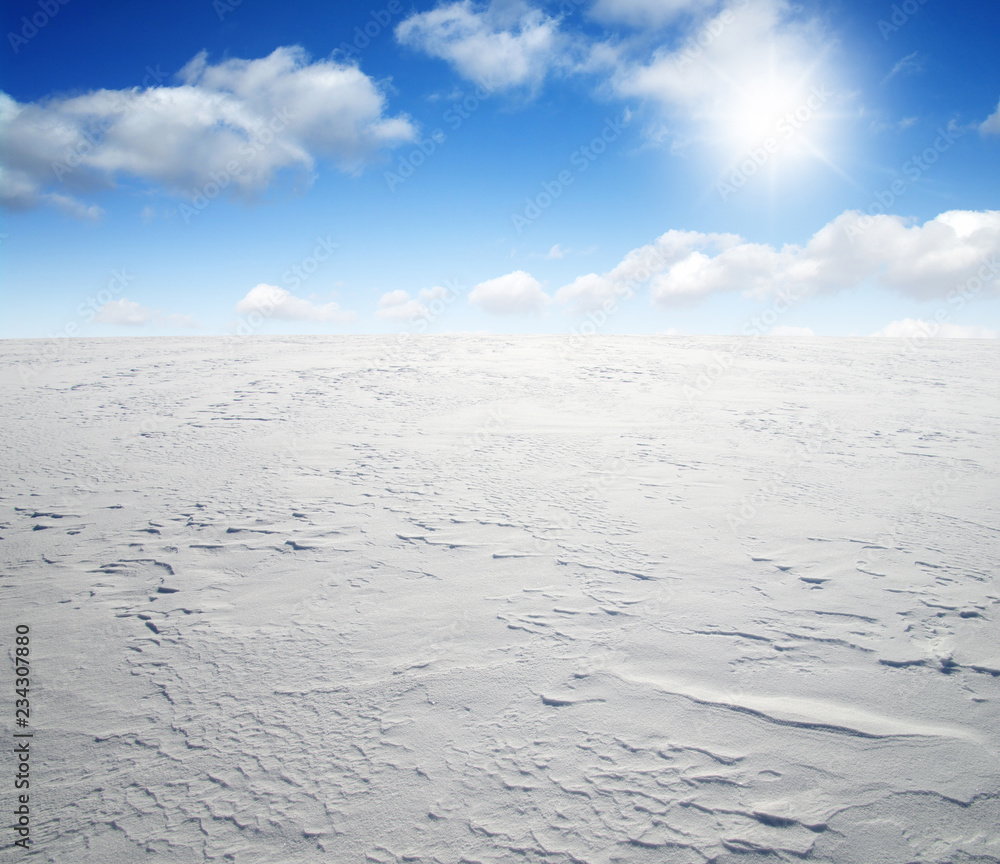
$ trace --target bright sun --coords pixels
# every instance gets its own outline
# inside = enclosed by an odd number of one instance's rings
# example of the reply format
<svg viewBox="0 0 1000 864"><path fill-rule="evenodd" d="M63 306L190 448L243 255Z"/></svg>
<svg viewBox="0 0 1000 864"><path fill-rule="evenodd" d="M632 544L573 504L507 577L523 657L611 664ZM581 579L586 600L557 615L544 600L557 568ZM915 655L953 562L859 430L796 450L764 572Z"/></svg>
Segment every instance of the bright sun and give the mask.
<svg viewBox="0 0 1000 864"><path fill-rule="evenodd" d="M830 154L833 144L835 110L832 92L817 81L821 61L818 57L811 65L796 63L778 63L742 76L726 75L715 104L705 117L709 126L709 139L713 142L719 171L716 187L724 199L732 192L750 183L757 174L767 177L770 190L776 195L780 178L822 164L843 175Z"/></svg>

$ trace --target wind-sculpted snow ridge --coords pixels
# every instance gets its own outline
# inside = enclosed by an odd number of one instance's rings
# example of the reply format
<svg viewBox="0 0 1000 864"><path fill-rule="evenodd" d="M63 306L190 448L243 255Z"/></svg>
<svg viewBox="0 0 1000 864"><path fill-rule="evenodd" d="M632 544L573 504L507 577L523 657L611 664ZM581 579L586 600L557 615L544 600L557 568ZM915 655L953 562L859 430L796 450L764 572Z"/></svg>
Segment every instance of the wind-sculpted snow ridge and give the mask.
<svg viewBox="0 0 1000 864"><path fill-rule="evenodd" d="M42 368L33 343L0 342L2 481L0 612L4 645L18 622L32 626L34 861L85 864L116 862L571 864L803 861L896 864L1000 861L1000 591L999 586L1000 350L990 342L929 344L905 356L905 375L886 379L900 349L888 340L745 341L737 361L707 387L696 385L717 352L733 350L723 339L618 337L571 343L556 337L299 338L62 341ZM0 859L21 860L6 834Z"/></svg>

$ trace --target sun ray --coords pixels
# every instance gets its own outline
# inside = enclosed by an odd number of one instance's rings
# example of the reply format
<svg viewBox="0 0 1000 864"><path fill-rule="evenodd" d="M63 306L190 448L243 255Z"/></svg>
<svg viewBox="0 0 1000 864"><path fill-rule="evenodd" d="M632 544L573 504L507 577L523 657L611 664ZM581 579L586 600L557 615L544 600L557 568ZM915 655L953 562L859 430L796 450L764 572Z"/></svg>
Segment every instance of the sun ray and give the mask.
<svg viewBox="0 0 1000 864"><path fill-rule="evenodd" d="M766 195L774 206L793 171L808 170L810 163L825 165L852 184L857 185L831 154L836 145L835 134L839 115L834 102L833 74L828 61L829 46L809 58L791 57L773 42L759 53L759 62L743 75L738 74L740 66L709 61L709 73L718 82L713 100L699 111L700 119L706 132L706 155L715 162L714 178L702 198L714 191L725 200L744 187L766 180Z"/></svg>

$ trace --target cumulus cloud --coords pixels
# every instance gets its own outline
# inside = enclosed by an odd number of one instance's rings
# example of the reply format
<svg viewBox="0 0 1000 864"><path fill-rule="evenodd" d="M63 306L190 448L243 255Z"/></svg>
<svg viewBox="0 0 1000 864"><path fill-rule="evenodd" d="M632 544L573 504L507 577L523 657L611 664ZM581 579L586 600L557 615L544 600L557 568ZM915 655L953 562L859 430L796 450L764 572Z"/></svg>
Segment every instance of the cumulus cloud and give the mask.
<svg viewBox="0 0 1000 864"><path fill-rule="evenodd" d="M0 92L0 201L18 209L48 203L85 217L99 214L79 201L79 196L129 176L187 197L210 191L251 196L266 188L280 171L291 168L310 176L318 158L327 158L346 171L359 170L376 150L414 138L415 130L407 118L385 116L385 96L376 84L356 67L328 61L312 61L300 47L282 47L258 60L231 59L212 65L202 51L180 71L177 85L99 91L23 104Z"/></svg>
<svg viewBox="0 0 1000 864"><path fill-rule="evenodd" d="M1000 103L997 108L979 127L980 132L985 135L990 134L1000 135Z"/></svg>
<svg viewBox="0 0 1000 864"><path fill-rule="evenodd" d="M236 311L245 314L257 313L266 318L286 320L346 323L356 319L356 312L341 310L336 301L318 305L308 300L294 296L287 290L279 287L261 283L249 291L246 296L237 303Z"/></svg>
<svg viewBox="0 0 1000 864"><path fill-rule="evenodd" d="M527 272L518 270L509 274L477 284L470 293L469 302L494 313L533 313L541 311L549 304L551 298L543 291L539 282Z"/></svg>
<svg viewBox="0 0 1000 864"><path fill-rule="evenodd" d="M145 307L137 302L130 301L126 298L111 301L101 308L95 319L99 322L127 326L143 326L153 319L155 315L155 310Z"/></svg>
<svg viewBox="0 0 1000 864"><path fill-rule="evenodd" d="M731 234L704 234L699 232L670 230L651 243L629 252L617 266L603 274L590 273L579 277L556 292L555 301L566 304L581 312L593 310L618 297L630 295L636 286L647 283L659 274L671 272L674 266L689 260L694 255L702 255L700 250L723 249L740 243L741 238Z"/></svg>
<svg viewBox="0 0 1000 864"><path fill-rule="evenodd" d="M562 64L565 39L559 32L558 21L545 15L542 11L517 4L502 3L495 0L481 9L468 0L462 0L412 15L398 25L395 32L398 42L449 62L462 77L503 90L523 86L538 87L552 67Z"/></svg>
<svg viewBox="0 0 1000 864"><path fill-rule="evenodd" d="M652 299L664 304L670 304L676 301L688 302L708 295L741 288L750 295L760 295L768 292L780 266L780 254L767 245L740 243L725 249L717 255L711 257L700 251L694 251L654 278L650 285Z"/></svg>
<svg viewBox="0 0 1000 864"><path fill-rule="evenodd" d="M379 300L379 308L376 312L377 317L388 320L405 321L413 321L430 316L426 306L417 299L411 299L409 293L404 290L396 290L385 294Z"/></svg>
<svg viewBox="0 0 1000 864"><path fill-rule="evenodd" d="M906 338L954 338L995 339L1000 338L1000 333L981 326L966 326L947 323L928 322L920 319L907 318L892 322L885 327L871 335L875 337Z"/></svg>
<svg viewBox="0 0 1000 864"><path fill-rule="evenodd" d="M197 326L192 315L166 314L158 310L143 306L139 303L123 297L117 300L110 301L101 308L95 318L97 322L121 326L136 327L142 327L149 324L179 328L192 328Z"/></svg>
<svg viewBox="0 0 1000 864"><path fill-rule="evenodd" d="M807 294L837 291L857 286L869 280L878 285L918 299L937 298L956 284L977 278L988 283L995 278L997 271L996 257L1000 251L1000 211L948 211L921 225L893 215L868 216L855 211L847 211L819 230L804 247L788 245L779 250L764 247L773 265L761 269L760 278L750 293L763 297L784 288ZM730 276L740 276L738 268L729 268Z"/></svg>
<svg viewBox="0 0 1000 864"><path fill-rule="evenodd" d="M833 293L870 283L919 300L940 298L959 287L974 294L985 288L998 294L1000 270L1000 211L948 211L921 225L891 215L871 216L848 210L819 230L804 246L789 244L780 248L746 242L737 236L670 231L651 244L629 252L618 266L602 276L588 274L557 290L556 300L582 309L593 308L612 297L628 294L623 286L647 284L653 301L665 305L694 301L714 294L739 291L761 300L778 294L797 299L820 293Z"/></svg>
<svg viewBox="0 0 1000 864"><path fill-rule="evenodd" d="M413 299L407 291L399 289L386 293L380 299L375 315L381 319L411 322L424 320L428 321L440 314L446 304L453 302L457 295L455 287L434 286L419 290L417 298Z"/></svg>
<svg viewBox="0 0 1000 864"><path fill-rule="evenodd" d="M449 301L454 299L456 290L454 286L450 287L440 286L434 286L428 289L421 289L419 293L419 299L427 301Z"/></svg>
<svg viewBox="0 0 1000 864"><path fill-rule="evenodd" d="M678 44L664 45L647 60L635 62L610 45L592 53L592 62L609 66L611 91L620 97L637 97L659 103L669 122L653 136L661 143L669 141L676 149L696 140L716 146L733 162L771 137L788 150L815 152L828 109L834 104L833 94L825 88L833 78L823 59L831 40L817 23L802 20L785 0L739 0L728 4L708 20L695 19L685 30L687 36ZM806 120L795 125L782 121L799 111ZM638 8L649 4L614 3L618 6Z"/></svg>

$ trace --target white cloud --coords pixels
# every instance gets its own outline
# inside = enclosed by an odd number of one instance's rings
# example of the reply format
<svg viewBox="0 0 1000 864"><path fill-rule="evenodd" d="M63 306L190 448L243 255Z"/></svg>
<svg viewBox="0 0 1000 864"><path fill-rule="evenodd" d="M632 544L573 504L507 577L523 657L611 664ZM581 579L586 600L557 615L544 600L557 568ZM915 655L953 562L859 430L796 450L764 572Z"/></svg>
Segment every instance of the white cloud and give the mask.
<svg viewBox="0 0 1000 864"><path fill-rule="evenodd" d="M700 251L693 252L653 279L650 284L653 300L666 304L678 301L688 302L699 297L741 288L748 294L766 293L775 271L779 265L779 255L769 246L742 242L725 249L713 258Z"/></svg>
<svg viewBox="0 0 1000 864"><path fill-rule="evenodd" d="M910 74L914 74L922 71L922 64L918 57L918 52L914 51L899 60L881 82L883 85L900 73Z"/></svg>
<svg viewBox="0 0 1000 864"><path fill-rule="evenodd" d="M637 27L657 27L675 19L683 14L709 10L717 6L716 0L596 0L590 10L591 15L601 21L625 23Z"/></svg>
<svg viewBox="0 0 1000 864"><path fill-rule="evenodd" d="M539 282L527 272L519 270L506 275L477 284L470 293L469 302L494 313L527 313L540 312L550 301L550 297L543 291Z"/></svg>
<svg viewBox="0 0 1000 864"><path fill-rule="evenodd" d="M448 300L454 296L454 290L441 286L434 286L428 289L421 289L418 297L422 300Z"/></svg>
<svg viewBox="0 0 1000 864"><path fill-rule="evenodd" d="M380 299L379 305L383 308L389 308L398 306L405 303L409 300L409 294L404 290L398 289L384 294Z"/></svg>
<svg viewBox="0 0 1000 864"><path fill-rule="evenodd" d="M798 326L786 325L779 325L772 328L767 335L771 336L788 337L814 337L815 333L811 328Z"/></svg>
<svg viewBox="0 0 1000 864"><path fill-rule="evenodd" d="M121 326L140 327L150 324L178 328L193 328L197 326L192 315L168 314L143 306L139 303L125 298L120 298L109 302L102 307L95 318L97 322Z"/></svg>
<svg viewBox="0 0 1000 864"><path fill-rule="evenodd" d="M38 194L38 200L43 203L51 204L74 218L84 221L96 221L102 217L105 211L96 205L88 205L73 196L52 192ZM0 205L5 203L5 190L0 180ZM22 209L21 204L25 199L19 197L15 199L14 209Z"/></svg>
<svg viewBox="0 0 1000 864"><path fill-rule="evenodd" d="M840 271L857 284L870 274L880 285L919 299L937 298L956 285L977 278L997 285L996 278L1000 273L996 258L1000 253L1000 211L948 211L921 225L910 225L901 216L873 216L869 227L860 234L850 233L860 227L857 213L846 213L817 233L802 253L809 266L824 270L827 277L823 289L845 287Z"/></svg>
<svg viewBox="0 0 1000 864"><path fill-rule="evenodd" d="M462 77L501 90L522 86L538 87L551 68L562 64L565 41L558 29L558 21L537 10L522 5L493 1L480 10L468 0L462 0L412 15L397 26L395 32L398 42L449 62Z"/></svg>
<svg viewBox="0 0 1000 864"><path fill-rule="evenodd" d="M739 162L771 137L781 146L769 155L769 163L790 155L815 153L821 149L829 113L837 97L831 90L833 75L824 58L831 41L818 23L800 18L786 0L732 0L709 21L697 20L685 28L686 38L678 45L660 47L646 63L626 59L621 51L609 46L591 53L592 63L609 65L611 91L619 97L637 97L657 102L667 114L667 124L657 126L653 137L677 150L696 142L711 145L727 166ZM801 118L791 123L786 119L797 111Z"/></svg>
<svg viewBox="0 0 1000 864"><path fill-rule="evenodd" d="M155 310L143 306L137 302L130 301L126 298L111 301L103 306L98 313L95 320L101 323L106 323L124 326L143 326L153 319L156 314Z"/></svg>
<svg viewBox="0 0 1000 864"><path fill-rule="evenodd" d="M20 103L0 92L0 166L0 201L20 209L48 202L64 209L83 208L84 217L93 211L72 197L113 184L122 177L135 177L189 198L213 183L225 188L222 194L252 195L266 188L280 171L292 168L311 175L317 157L329 158L345 171L359 170L376 150L414 138L414 128L406 118L385 116L385 98L379 87L356 67L328 61L312 62L300 47L282 47L258 60L231 59L210 66L203 51L181 70L178 85L126 90L98 90L72 97L57 97L33 103Z"/></svg>
<svg viewBox="0 0 1000 864"><path fill-rule="evenodd" d="M379 300L379 308L376 312L377 317L388 320L411 321L429 317L429 312L426 306L415 299L411 299L409 294L404 290L397 290L384 294Z"/></svg>
<svg viewBox="0 0 1000 864"><path fill-rule="evenodd" d="M740 291L759 300L780 294L797 299L819 293L833 293L869 283L921 300L941 298L956 287L967 286L973 295L987 286L995 295L1000 289L1000 211L948 211L921 225L913 225L897 215L867 216L856 211L847 211L819 230L804 246L788 245L778 249L768 245L747 243L737 236L669 231L652 244L631 251L615 269L601 276L590 273L559 289L555 300L583 309L594 308L606 300L624 294L626 285L648 284L652 300L665 305L696 300L712 294Z"/></svg>
<svg viewBox="0 0 1000 864"><path fill-rule="evenodd" d="M549 250L546 257L549 259L560 259L566 256L570 250L562 248L559 244L555 244Z"/></svg>
<svg viewBox="0 0 1000 864"><path fill-rule="evenodd" d="M560 303L574 305L578 311L586 311L599 308L605 300L611 300L620 294L626 293L629 289L626 284L618 285L606 275L591 273L577 277L573 282L559 288L555 295L555 300Z"/></svg>
<svg viewBox="0 0 1000 864"><path fill-rule="evenodd" d="M1000 103L997 108L979 127L981 134L993 134L1000 135Z"/></svg>
<svg viewBox="0 0 1000 864"><path fill-rule="evenodd" d="M285 289L261 283L249 291L247 295L237 303L236 310L241 313L248 314L256 312L267 318L290 320L346 323L356 319L356 312L341 310L336 301L320 305L295 296Z"/></svg>
<svg viewBox="0 0 1000 864"><path fill-rule="evenodd" d="M570 305L577 311L583 312L597 309L604 303L629 294L637 286L648 282L659 274L669 270L679 262L686 261L696 250L725 248L739 243L741 238L728 234L704 234L697 232L670 230L651 243L629 252L615 268L603 274L590 273L579 277L571 283L560 288L555 295L556 302Z"/></svg>
<svg viewBox="0 0 1000 864"><path fill-rule="evenodd" d="M430 322L440 314L446 304L453 302L457 295L455 289L441 286L434 286L419 290L417 299L412 299L407 291L399 289L386 293L380 298L379 307L376 311L376 316L385 320L412 322Z"/></svg>
<svg viewBox="0 0 1000 864"><path fill-rule="evenodd" d="M906 338L954 338L995 339L1000 338L1000 333L981 326L966 326L953 324L945 322L939 323L907 318L897 321L893 321L885 327L871 335L875 337Z"/></svg>

